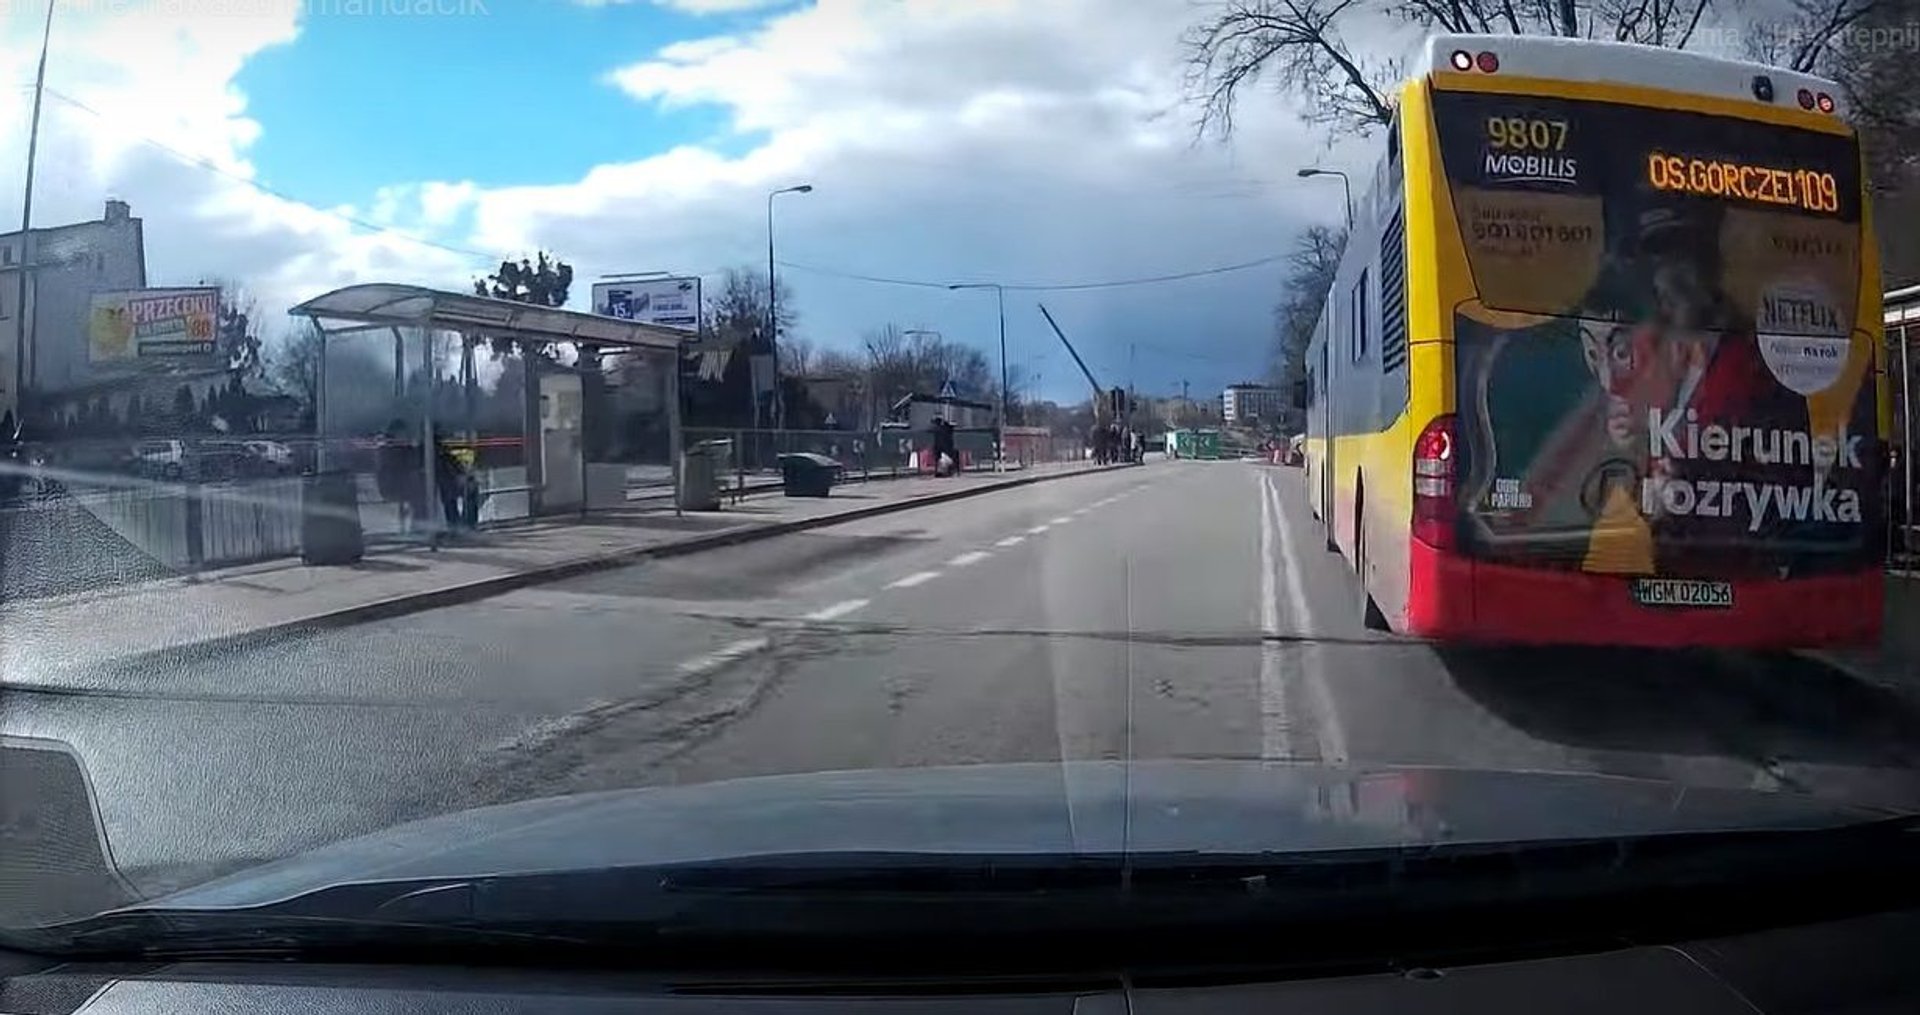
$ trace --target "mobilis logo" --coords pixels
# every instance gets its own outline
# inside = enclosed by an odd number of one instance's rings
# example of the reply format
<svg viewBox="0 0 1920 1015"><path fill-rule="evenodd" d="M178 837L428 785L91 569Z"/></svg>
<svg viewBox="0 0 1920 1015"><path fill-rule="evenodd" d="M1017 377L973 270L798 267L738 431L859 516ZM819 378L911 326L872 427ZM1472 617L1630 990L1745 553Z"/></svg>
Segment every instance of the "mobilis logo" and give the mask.
<svg viewBox="0 0 1920 1015"><path fill-rule="evenodd" d="M1570 156L1556 156L1487 152L1484 161L1484 174L1490 181L1505 182L1530 182L1572 184L1578 181L1578 160Z"/></svg>

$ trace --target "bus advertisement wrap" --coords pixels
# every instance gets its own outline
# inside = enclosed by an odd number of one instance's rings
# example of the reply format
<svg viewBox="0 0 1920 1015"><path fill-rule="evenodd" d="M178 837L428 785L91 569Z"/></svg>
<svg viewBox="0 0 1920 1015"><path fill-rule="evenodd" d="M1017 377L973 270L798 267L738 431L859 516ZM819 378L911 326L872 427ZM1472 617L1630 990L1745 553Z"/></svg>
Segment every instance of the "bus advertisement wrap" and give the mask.
<svg viewBox="0 0 1920 1015"><path fill-rule="evenodd" d="M1463 480L1459 490L1462 549L1484 559L1603 573L1711 577L1855 570L1873 563L1882 450L1877 439L1873 339L1856 321L1861 248L1857 149L1848 137L1725 117L1567 99L1436 92L1435 112L1448 183L1478 298L1453 309Z"/></svg>

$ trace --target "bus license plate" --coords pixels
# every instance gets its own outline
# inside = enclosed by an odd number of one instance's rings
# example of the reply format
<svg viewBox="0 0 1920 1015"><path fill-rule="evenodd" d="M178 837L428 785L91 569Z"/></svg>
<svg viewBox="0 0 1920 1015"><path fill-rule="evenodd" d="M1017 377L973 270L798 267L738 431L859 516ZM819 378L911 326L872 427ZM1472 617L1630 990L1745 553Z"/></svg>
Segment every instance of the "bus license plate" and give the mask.
<svg viewBox="0 0 1920 1015"><path fill-rule="evenodd" d="M1728 608L1733 605L1733 591L1730 582L1674 579L1637 579L1632 584L1632 592L1636 602L1644 606L1671 607Z"/></svg>

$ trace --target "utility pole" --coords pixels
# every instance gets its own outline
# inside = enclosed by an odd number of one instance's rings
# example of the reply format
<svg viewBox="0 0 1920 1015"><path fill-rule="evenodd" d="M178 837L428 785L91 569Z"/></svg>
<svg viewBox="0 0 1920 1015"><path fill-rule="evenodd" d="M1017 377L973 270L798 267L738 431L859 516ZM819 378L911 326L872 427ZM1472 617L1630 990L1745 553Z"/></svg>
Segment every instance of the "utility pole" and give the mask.
<svg viewBox="0 0 1920 1015"><path fill-rule="evenodd" d="M38 130L41 114L51 29L55 5L53 0L48 1L35 81L31 114L23 196L20 253L17 267L14 340L14 424L16 433L21 432L26 418L27 390L31 377L29 365L31 341L28 328L28 274L37 255L31 242L31 210L36 159Z"/></svg>

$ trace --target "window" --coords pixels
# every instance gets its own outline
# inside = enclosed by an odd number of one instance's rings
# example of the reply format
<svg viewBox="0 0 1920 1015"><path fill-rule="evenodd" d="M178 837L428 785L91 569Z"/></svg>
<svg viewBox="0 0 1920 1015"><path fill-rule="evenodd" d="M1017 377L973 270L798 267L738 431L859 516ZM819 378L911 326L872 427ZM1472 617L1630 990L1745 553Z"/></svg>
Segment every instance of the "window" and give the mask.
<svg viewBox="0 0 1920 1015"><path fill-rule="evenodd" d="M1368 272L1363 270L1351 293L1350 300L1350 323L1353 361L1358 362L1365 360L1368 352Z"/></svg>

